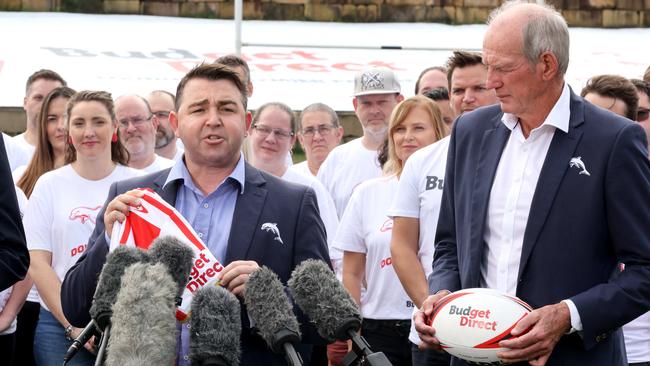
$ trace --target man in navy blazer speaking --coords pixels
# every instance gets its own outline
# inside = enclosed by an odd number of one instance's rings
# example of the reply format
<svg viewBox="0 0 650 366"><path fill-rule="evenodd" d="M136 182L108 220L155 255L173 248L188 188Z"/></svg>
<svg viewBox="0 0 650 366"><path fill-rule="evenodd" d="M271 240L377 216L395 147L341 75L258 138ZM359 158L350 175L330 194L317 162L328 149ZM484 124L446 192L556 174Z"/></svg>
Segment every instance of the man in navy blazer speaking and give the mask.
<svg viewBox="0 0 650 366"><path fill-rule="evenodd" d="M499 343L510 350L498 354L506 362L527 362L533 365L627 365L620 327L650 309L650 171L645 133L638 125L590 104L574 94L564 80L569 58L569 36L566 22L558 12L544 5L509 2L492 12L483 44L483 58L488 70L487 87L495 89L500 104L479 109L458 118L451 136L442 204L437 230L433 271L429 277L430 295L414 318L423 343L431 347L439 345L433 328L424 323L435 303L450 291L475 287L488 287L519 297L535 308L511 332L516 337ZM618 274L617 263L625 263L625 270ZM462 361L454 359L452 365L462 365Z"/></svg>
<svg viewBox="0 0 650 366"><path fill-rule="evenodd" d="M139 206L139 195L135 188L150 187L176 208L189 222L211 251L225 266L221 274L221 284L235 295L242 296L249 274L262 265L269 266L285 284L296 265L307 259L318 259L330 263L324 227L319 215L314 191L310 188L288 183L260 171L245 163L241 153L242 143L251 120L250 114L246 112L246 88L234 71L222 65L199 65L188 73L180 82L176 93L175 110L170 115L170 123L185 145L184 157L170 169L113 184L108 195L107 203L98 215L97 225L90 239L85 253L67 274L62 285L62 308L67 319L75 326L83 326L89 322L89 312L98 277L108 251L107 238L111 233L115 221L123 222L129 206ZM241 365L286 365L285 357L271 352L260 336L253 332L246 316L242 316ZM177 359L177 365L189 365L189 325L183 324L181 331ZM296 347L308 363L311 348L309 343L321 341L312 326L302 328L303 343ZM309 322L305 319L300 319L304 325Z"/></svg>

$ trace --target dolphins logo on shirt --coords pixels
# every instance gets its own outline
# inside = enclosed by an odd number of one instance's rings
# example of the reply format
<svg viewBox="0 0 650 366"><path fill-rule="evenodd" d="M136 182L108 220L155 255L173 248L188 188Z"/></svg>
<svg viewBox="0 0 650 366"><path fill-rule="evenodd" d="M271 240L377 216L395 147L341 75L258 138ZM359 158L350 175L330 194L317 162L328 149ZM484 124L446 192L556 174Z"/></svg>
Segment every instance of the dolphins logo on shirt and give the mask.
<svg viewBox="0 0 650 366"><path fill-rule="evenodd" d="M280 233L276 223L265 223L261 226L261 230L273 233L275 235L274 239L282 244L283 244L283 242L280 236Z"/></svg>
<svg viewBox="0 0 650 366"><path fill-rule="evenodd" d="M590 176L590 174L587 170L585 165L580 156L576 157L574 157L570 159L569 167L576 167L581 170L578 175L585 175Z"/></svg>
<svg viewBox="0 0 650 366"><path fill-rule="evenodd" d="M82 206L72 209L69 218L71 221L78 220L83 224L89 221L95 226L95 222L97 211L102 207L99 205L95 207L88 207Z"/></svg>

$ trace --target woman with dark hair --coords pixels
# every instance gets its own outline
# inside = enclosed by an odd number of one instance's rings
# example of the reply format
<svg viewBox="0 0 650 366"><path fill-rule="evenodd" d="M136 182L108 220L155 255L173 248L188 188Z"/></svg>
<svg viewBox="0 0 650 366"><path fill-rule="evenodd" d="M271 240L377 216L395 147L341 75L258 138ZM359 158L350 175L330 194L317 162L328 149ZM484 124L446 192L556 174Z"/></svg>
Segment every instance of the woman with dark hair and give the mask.
<svg viewBox="0 0 650 366"><path fill-rule="evenodd" d="M414 152L443 138L447 133L439 108L434 102L423 96L416 96L407 99L398 104L393 111L389 123L387 150L379 156L385 156L382 166L384 176L363 182L356 187L344 212L333 246L343 251L343 284L359 305L363 319L361 332L374 352L384 352L393 365L411 365L411 349L408 339L412 309L412 303L403 288L392 266L390 247L393 220L387 216L388 210L397 191L397 187L405 162ZM362 298L361 293L365 284L366 292Z"/></svg>
<svg viewBox="0 0 650 366"><path fill-rule="evenodd" d="M127 167L128 155L118 136L118 127L114 112L113 101L109 93L98 91L81 91L72 97L66 107L66 146L65 165L42 175L34 185L24 220L27 244L30 251L31 263L29 273L36 285L40 296L41 308L35 334L34 348L37 365L59 365L72 340L80 333L81 329L72 327L62 312L60 293L61 282L69 268L77 261L85 249L87 240L95 227L96 216L104 201L112 182L140 175L139 171ZM94 356L84 351L71 360L70 365L92 365Z"/></svg>

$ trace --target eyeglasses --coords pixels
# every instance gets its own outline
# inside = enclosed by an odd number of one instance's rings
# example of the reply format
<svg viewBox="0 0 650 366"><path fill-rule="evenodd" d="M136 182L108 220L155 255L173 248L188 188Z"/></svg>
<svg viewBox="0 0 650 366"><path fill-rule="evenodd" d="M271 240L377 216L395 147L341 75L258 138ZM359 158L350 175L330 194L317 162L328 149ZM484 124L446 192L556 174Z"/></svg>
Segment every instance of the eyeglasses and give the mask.
<svg viewBox="0 0 650 366"><path fill-rule="evenodd" d="M172 111L163 110L161 111L156 111L152 112L153 115L160 119L165 119L169 118L169 113Z"/></svg>
<svg viewBox="0 0 650 366"><path fill-rule="evenodd" d="M120 128L128 128L129 123L131 123L136 128L140 126L145 122L150 120L153 116L153 114L147 117L137 116L129 118L125 118L118 120L118 123Z"/></svg>
<svg viewBox="0 0 650 366"><path fill-rule="evenodd" d="M266 137L272 133L279 139L287 139L295 135L293 134L295 133L281 129L275 128L271 128L266 126L260 125L254 125L252 128L258 132L262 137Z"/></svg>
<svg viewBox="0 0 650 366"><path fill-rule="evenodd" d="M302 135L307 137L311 137L317 132L322 136L324 136L329 135L336 126L332 125L330 125L322 124L315 127L308 127L302 130L301 133Z"/></svg>

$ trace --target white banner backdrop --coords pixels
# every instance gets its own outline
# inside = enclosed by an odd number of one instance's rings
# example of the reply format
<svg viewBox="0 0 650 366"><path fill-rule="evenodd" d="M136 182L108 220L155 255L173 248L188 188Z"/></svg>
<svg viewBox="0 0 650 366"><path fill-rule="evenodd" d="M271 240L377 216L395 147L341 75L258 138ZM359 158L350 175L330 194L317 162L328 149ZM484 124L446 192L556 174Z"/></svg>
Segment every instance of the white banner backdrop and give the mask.
<svg viewBox="0 0 650 366"><path fill-rule="evenodd" d="M234 21L146 16L0 12L0 106L22 106L26 78L41 67L58 71L74 89L104 89L117 96L127 93L145 94L152 90L163 89L174 92L179 79L195 64L203 61L210 62L222 55L234 52ZM426 67L443 64L454 48L480 50L485 25L456 26L420 23L407 24L401 23L352 24L279 21L243 21L242 42L257 45L242 47L242 54L249 63L255 88L249 107L253 108L269 101L283 101L296 110L314 102L323 102L338 110L352 110L351 96L354 72L368 64L388 66L397 72L405 96L412 95L416 76ZM650 63L650 50L647 46L650 29L596 29L572 28L571 33L571 58L567 79L577 93L589 77L596 74L613 73L639 78ZM403 49L382 49L382 46L399 47ZM282 47L262 46L271 44Z"/></svg>

